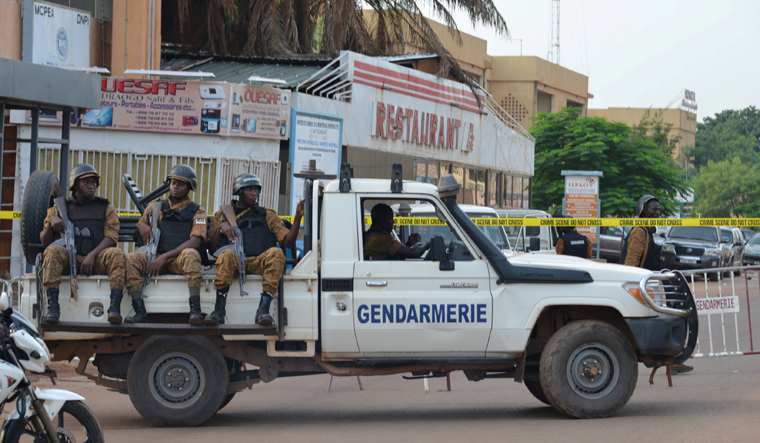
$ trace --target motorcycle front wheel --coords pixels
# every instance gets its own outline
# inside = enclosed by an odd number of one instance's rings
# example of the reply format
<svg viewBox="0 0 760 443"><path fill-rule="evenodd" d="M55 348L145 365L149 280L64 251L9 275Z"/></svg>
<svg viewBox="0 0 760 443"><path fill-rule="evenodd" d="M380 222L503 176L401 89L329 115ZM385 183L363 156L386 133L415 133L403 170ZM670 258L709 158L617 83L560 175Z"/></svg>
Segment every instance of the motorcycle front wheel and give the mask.
<svg viewBox="0 0 760 443"><path fill-rule="evenodd" d="M100 425L90 408L80 401L67 401L53 420L53 426L61 443L103 443L104 439ZM36 433L31 422L24 418L7 421L3 426L2 443L40 443L49 441L46 436Z"/></svg>

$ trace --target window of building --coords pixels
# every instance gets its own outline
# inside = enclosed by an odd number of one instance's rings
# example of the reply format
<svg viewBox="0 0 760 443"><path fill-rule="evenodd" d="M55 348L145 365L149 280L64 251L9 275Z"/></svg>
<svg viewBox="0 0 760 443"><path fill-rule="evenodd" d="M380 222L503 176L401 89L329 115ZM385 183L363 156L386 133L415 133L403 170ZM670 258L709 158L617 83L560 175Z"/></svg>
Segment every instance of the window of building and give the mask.
<svg viewBox="0 0 760 443"><path fill-rule="evenodd" d="M488 199L486 203L487 206L498 206L498 198L499 194L498 190L499 178L499 172L489 172L488 191Z"/></svg>
<svg viewBox="0 0 760 443"><path fill-rule="evenodd" d="M462 184L462 192L458 193L457 199L458 203L463 204L465 199L466 189L465 191L466 186L465 179L465 167L452 165L451 168L451 174L454 176L458 183Z"/></svg>
<svg viewBox="0 0 760 443"><path fill-rule="evenodd" d="M523 197L522 193L523 177L514 177L513 200L513 208L523 208Z"/></svg>
<svg viewBox="0 0 760 443"><path fill-rule="evenodd" d="M513 207L512 197L513 187L513 177L508 174L503 174L502 199L502 205L509 208Z"/></svg>
<svg viewBox="0 0 760 443"><path fill-rule="evenodd" d="M530 208L530 178L524 178L523 181L523 208L527 208L526 209Z"/></svg>
<svg viewBox="0 0 760 443"><path fill-rule="evenodd" d="M551 113L553 108L554 96L545 92L541 91L537 91L537 112L547 113Z"/></svg>

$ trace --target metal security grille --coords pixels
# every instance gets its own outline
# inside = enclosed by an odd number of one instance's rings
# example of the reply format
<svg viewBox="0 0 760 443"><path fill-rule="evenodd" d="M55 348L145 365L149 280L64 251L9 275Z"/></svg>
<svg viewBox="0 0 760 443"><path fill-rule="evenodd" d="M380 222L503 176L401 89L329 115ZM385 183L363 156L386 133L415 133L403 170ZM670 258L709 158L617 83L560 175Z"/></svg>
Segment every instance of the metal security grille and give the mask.
<svg viewBox="0 0 760 443"><path fill-rule="evenodd" d="M76 149L71 149L69 163L72 166L82 163L92 164L101 174L101 182L97 195L107 199L114 205L118 212L134 213L138 212L123 186L121 180L122 174L126 173L131 175L142 192L146 194L159 186L165 179L168 172L174 165L185 164L194 168L198 177L198 188L192 197L194 201L205 207L211 216L221 204L230 201L232 181L236 175L245 172L252 172L258 174L264 186L262 193L262 204L276 211L278 201L280 162L248 159L212 158L158 154L138 154ZM60 149L44 147L38 150L37 170L57 171ZM62 184L62 188L66 188L67 184Z"/></svg>

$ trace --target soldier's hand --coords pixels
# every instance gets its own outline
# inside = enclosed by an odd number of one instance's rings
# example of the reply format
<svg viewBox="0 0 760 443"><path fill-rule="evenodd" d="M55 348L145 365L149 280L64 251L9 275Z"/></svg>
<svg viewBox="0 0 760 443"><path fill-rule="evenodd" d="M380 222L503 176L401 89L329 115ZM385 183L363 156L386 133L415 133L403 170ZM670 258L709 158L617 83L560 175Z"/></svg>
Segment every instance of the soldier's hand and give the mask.
<svg viewBox="0 0 760 443"><path fill-rule="evenodd" d="M95 260L95 256L90 252L85 258L80 267L80 274L85 276L89 276L92 272L94 267Z"/></svg>
<svg viewBox="0 0 760 443"><path fill-rule="evenodd" d="M420 242L421 241L421 237L419 233L412 233L407 240L406 245L410 247Z"/></svg>
<svg viewBox="0 0 760 443"><path fill-rule="evenodd" d="M59 233L64 230L65 225L63 219L57 216L52 216L49 220L51 227L55 232Z"/></svg>
<svg viewBox="0 0 760 443"><path fill-rule="evenodd" d="M143 245L148 245L151 241L153 239L152 232L151 228L147 225L145 224L138 224L137 227L140 236L143 242Z"/></svg>
<svg viewBox="0 0 760 443"><path fill-rule="evenodd" d="M296 212L295 216L296 218L303 217L304 213L304 208L305 200L302 199L297 205Z"/></svg>
<svg viewBox="0 0 760 443"><path fill-rule="evenodd" d="M229 240L232 243L237 243L238 237L237 230L228 223L224 222L220 224L220 229L223 233Z"/></svg>
<svg viewBox="0 0 760 443"><path fill-rule="evenodd" d="M160 271L166 262L166 255L160 255L155 258L149 266L147 270L148 275L152 277L160 275Z"/></svg>

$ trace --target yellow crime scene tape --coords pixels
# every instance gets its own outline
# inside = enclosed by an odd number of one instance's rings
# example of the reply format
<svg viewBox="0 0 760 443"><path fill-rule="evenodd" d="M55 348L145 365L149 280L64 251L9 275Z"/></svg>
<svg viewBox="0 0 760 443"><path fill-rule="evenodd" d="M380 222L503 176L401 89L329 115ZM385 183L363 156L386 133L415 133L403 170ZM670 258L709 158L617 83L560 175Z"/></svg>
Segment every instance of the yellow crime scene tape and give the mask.
<svg viewBox="0 0 760 443"><path fill-rule="evenodd" d="M669 218L649 219L624 218L491 218L471 218L479 226L553 226L564 227L568 226L585 227L638 226L652 227L661 226L665 227L682 226L692 227L697 226L755 227L760 227L760 218L689 218L673 219ZM397 217L393 220L397 226L437 226L445 224L436 217ZM21 211L0 211L0 219L21 219ZM140 217L140 213L117 213L121 217ZM293 222L294 216L280 216L281 219ZM371 217L364 217L364 224L371 224Z"/></svg>

